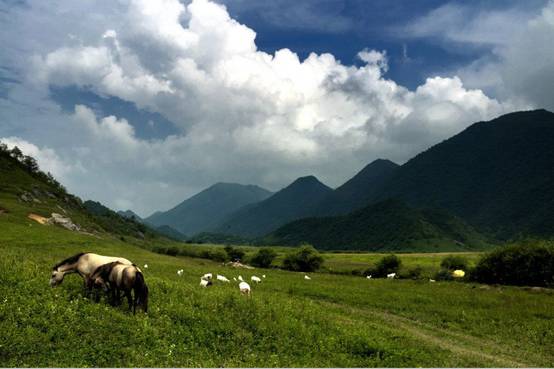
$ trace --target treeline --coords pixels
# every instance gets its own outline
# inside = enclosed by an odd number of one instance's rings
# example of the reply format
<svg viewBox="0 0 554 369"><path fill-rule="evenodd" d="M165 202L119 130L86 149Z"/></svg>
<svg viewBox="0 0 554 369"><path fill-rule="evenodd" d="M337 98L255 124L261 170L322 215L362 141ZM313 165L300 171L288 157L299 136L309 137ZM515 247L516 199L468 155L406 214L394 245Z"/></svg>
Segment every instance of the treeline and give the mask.
<svg viewBox="0 0 554 369"><path fill-rule="evenodd" d="M276 251L271 248L265 247L260 247L253 255L249 256L240 248L228 245L223 248L200 248L190 245L184 245L182 246L158 246L153 248L153 252L174 256L183 256L208 259L220 262L236 261L263 268L275 267L293 271L311 272L316 271L322 266L324 259L317 250L310 245L304 245L288 253L280 265L275 265L274 262L278 255Z"/></svg>

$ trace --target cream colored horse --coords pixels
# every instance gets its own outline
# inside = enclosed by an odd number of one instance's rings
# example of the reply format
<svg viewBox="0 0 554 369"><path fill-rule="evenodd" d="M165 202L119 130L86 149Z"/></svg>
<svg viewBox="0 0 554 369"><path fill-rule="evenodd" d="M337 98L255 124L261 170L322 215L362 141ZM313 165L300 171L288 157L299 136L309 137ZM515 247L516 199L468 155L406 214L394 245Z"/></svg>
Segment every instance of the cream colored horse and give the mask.
<svg viewBox="0 0 554 369"><path fill-rule="evenodd" d="M84 279L85 293L87 295L90 291L93 285L90 277L99 266L116 261L128 265L132 264L130 261L124 258L118 257L105 256L92 253L79 253L56 264L53 268L50 281L50 286L54 287L61 284L66 274L77 273Z"/></svg>

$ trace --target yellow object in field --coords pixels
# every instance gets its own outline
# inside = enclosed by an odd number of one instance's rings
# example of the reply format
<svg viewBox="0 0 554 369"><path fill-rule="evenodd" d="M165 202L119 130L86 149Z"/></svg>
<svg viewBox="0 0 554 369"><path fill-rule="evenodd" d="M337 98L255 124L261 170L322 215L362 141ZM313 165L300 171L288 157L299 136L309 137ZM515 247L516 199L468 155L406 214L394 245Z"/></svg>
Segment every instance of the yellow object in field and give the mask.
<svg viewBox="0 0 554 369"><path fill-rule="evenodd" d="M461 278L465 276L465 272L462 270L456 270L452 272L452 276L456 278Z"/></svg>

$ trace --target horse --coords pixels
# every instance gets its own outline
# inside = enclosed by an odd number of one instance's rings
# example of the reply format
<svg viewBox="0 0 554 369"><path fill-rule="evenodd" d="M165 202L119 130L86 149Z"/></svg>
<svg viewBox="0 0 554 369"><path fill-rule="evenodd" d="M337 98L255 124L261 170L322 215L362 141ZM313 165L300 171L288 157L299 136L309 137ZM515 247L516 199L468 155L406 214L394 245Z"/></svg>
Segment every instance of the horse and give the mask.
<svg viewBox="0 0 554 369"><path fill-rule="evenodd" d="M123 291L128 300L129 310L135 314L137 306L141 306L146 314L148 307L148 288L144 280L144 277L141 271L135 264L129 265L121 263L117 261L102 265L96 269L90 278L96 286L104 288L106 291L111 293L111 305L120 304L120 291ZM133 298L131 291L135 292Z"/></svg>
<svg viewBox="0 0 554 369"><path fill-rule="evenodd" d="M62 283L66 274L77 273L84 279L85 295L86 297L90 293L93 286L90 277L97 268L101 265L116 261L123 263L121 264L131 265L132 263L128 260L124 258L118 257L104 256L92 253L79 253L59 262L53 267L50 282L50 287L55 287Z"/></svg>

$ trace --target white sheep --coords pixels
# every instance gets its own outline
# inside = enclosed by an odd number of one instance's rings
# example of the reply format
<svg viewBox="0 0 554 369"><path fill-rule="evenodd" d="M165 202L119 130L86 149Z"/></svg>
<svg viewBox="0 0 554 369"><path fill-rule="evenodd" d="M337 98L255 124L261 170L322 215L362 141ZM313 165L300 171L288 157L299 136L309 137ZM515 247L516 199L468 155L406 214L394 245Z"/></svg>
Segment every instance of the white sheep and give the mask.
<svg viewBox="0 0 554 369"><path fill-rule="evenodd" d="M203 279L201 278L200 282L200 286L205 288L213 284L212 283L210 280Z"/></svg>
<svg viewBox="0 0 554 369"><path fill-rule="evenodd" d="M216 279L217 277L217 280L228 283L230 282L229 279L228 280L225 276L217 274Z"/></svg>
<svg viewBox="0 0 554 369"><path fill-rule="evenodd" d="M437 281L433 279L429 279L429 282L433 283Z"/></svg>
<svg viewBox="0 0 554 369"><path fill-rule="evenodd" d="M261 278L264 278L265 280L266 276L265 274L261 276L263 277Z"/></svg>
<svg viewBox="0 0 554 369"><path fill-rule="evenodd" d="M366 276L367 279L371 279L372 277L372 275L370 275Z"/></svg>
<svg viewBox="0 0 554 369"><path fill-rule="evenodd" d="M390 279L394 279L396 277L396 273L389 273L391 274L387 274L387 278Z"/></svg>
<svg viewBox="0 0 554 369"><path fill-rule="evenodd" d="M177 271L177 275L180 276L182 276L183 272L183 269L181 269Z"/></svg>
<svg viewBox="0 0 554 369"><path fill-rule="evenodd" d="M311 280L311 278L307 275L305 275L304 278L306 280Z"/></svg>
<svg viewBox="0 0 554 369"><path fill-rule="evenodd" d="M244 282L243 278L240 274L238 277L238 279L239 281Z"/></svg>
<svg viewBox="0 0 554 369"><path fill-rule="evenodd" d="M213 276L212 273L206 273L208 274L204 274L201 278L209 281L211 280Z"/></svg>
<svg viewBox="0 0 554 369"><path fill-rule="evenodd" d="M147 269L148 269L148 264L144 264L144 268Z"/></svg>
<svg viewBox="0 0 554 369"><path fill-rule="evenodd" d="M251 291L250 285L244 281L239 283L239 289L242 295L243 294L250 295Z"/></svg>
<svg viewBox="0 0 554 369"><path fill-rule="evenodd" d="M236 276L235 278L234 276L233 279L236 283L237 279Z"/></svg>
<svg viewBox="0 0 554 369"><path fill-rule="evenodd" d="M251 281L258 283L262 282L261 281L261 279L259 277L255 276L251 276Z"/></svg>

